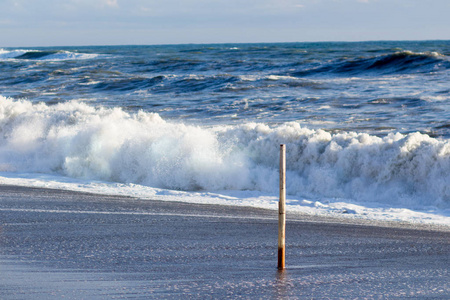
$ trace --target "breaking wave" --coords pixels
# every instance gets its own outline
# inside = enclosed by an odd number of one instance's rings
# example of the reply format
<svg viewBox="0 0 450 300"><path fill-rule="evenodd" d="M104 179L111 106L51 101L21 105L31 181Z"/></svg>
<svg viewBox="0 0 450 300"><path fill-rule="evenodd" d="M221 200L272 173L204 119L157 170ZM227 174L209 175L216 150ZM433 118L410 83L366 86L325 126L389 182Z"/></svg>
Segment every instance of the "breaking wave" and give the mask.
<svg viewBox="0 0 450 300"><path fill-rule="evenodd" d="M339 61L323 66L311 69L303 70L291 74L298 77L324 74L329 73L347 75L396 74L423 73L437 71L444 69L450 69L450 62L447 57L436 52L418 53L410 51L402 51L391 54L373 57Z"/></svg>
<svg viewBox="0 0 450 300"><path fill-rule="evenodd" d="M45 50L46 51L38 50L26 50L22 49L12 50L8 50L0 49L0 61L5 60L9 60L13 59L18 60L46 60L50 61L67 60L89 59L93 58L98 57L98 54L93 54L79 53L59 50L55 51Z"/></svg>
<svg viewBox="0 0 450 300"><path fill-rule="evenodd" d="M0 97L0 172L32 172L61 175L77 178L139 184L161 188L190 191L195 190L213 191L234 190L250 190L276 194L278 185L278 162L279 144L286 143L288 173L287 189L289 194L310 197L351 199L356 202L372 202L406 206L412 208L435 206L445 209L450 208L450 144L448 140L436 139L421 133L404 134L396 133L381 137L355 132L345 132L334 134L321 130L313 130L302 127L297 123L287 123L275 126L253 123L238 125L203 127L165 121L158 114L145 112L129 113L119 108L98 108L77 102L69 102L50 106Z"/></svg>

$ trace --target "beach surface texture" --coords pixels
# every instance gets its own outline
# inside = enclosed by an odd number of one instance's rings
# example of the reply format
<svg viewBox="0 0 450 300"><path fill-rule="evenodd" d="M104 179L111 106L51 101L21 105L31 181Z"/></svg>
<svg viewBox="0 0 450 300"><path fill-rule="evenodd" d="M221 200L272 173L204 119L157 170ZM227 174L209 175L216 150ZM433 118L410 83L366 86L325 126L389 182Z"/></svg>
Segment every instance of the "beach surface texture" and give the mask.
<svg viewBox="0 0 450 300"><path fill-rule="evenodd" d="M108 196L58 190L30 188L2 185L0 191L0 299L7 299L211 299L287 299L414 298L450 299L449 263L450 251L450 233L447 227L387 223L338 219L287 213L286 256L286 271L277 271L277 211L263 209L144 200L127 197Z"/></svg>

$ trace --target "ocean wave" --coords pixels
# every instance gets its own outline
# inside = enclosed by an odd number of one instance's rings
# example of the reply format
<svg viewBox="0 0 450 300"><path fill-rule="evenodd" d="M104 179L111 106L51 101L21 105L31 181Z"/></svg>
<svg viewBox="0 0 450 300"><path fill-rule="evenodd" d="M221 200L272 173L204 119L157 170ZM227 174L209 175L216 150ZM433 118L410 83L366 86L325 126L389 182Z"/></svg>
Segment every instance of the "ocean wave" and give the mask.
<svg viewBox="0 0 450 300"><path fill-rule="evenodd" d="M292 76L298 77L325 74L329 73L345 75L380 75L419 73L435 72L436 71L450 69L450 62L447 57L436 52L431 52L417 53L410 51L399 51L392 54L351 60L337 61L327 65L311 69L303 70L293 73Z"/></svg>
<svg viewBox="0 0 450 300"><path fill-rule="evenodd" d="M137 76L120 78L109 78L92 86L94 90L111 91L123 92L124 91L145 90L149 90L153 93L190 93L208 90L219 91L230 88L233 84L241 81L240 77L227 74L207 75L201 75L190 74L186 75L160 75L152 77Z"/></svg>
<svg viewBox="0 0 450 300"><path fill-rule="evenodd" d="M27 52L29 51L27 50L11 50L11 51L3 49L0 49L0 60L10 59L24 54Z"/></svg>
<svg viewBox="0 0 450 300"><path fill-rule="evenodd" d="M0 97L0 172L31 172L49 174L58 174L71 177L125 183L133 183L168 189L192 191L250 190L276 194L278 185L278 158L279 144L287 144L288 194L313 198L346 198L358 203L374 202L416 208L431 206L446 209L450 208L450 145L449 140L437 139L421 133L404 134L394 133L383 138L355 132L332 133L302 127L297 123L287 123L276 126L254 123L239 125L205 127L167 122L155 113L139 112L132 115L119 108L95 108L84 103L70 102L49 106L43 103L35 104L29 101L17 101Z"/></svg>
<svg viewBox="0 0 450 300"><path fill-rule="evenodd" d="M77 53L68 51L56 50L45 50L47 51L39 50L27 50L23 49L9 50L0 49L0 60L12 60L10 59L19 60L45 60L52 61L69 60L90 59L98 57L98 54Z"/></svg>
<svg viewBox="0 0 450 300"><path fill-rule="evenodd" d="M94 90L116 91L121 92L127 91L144 89L148 89L163 82L167 77L165 76L156 76L151 78L141 77L136 76L131 78L113 79L106 81L100 81L93 85Z"/></svg>

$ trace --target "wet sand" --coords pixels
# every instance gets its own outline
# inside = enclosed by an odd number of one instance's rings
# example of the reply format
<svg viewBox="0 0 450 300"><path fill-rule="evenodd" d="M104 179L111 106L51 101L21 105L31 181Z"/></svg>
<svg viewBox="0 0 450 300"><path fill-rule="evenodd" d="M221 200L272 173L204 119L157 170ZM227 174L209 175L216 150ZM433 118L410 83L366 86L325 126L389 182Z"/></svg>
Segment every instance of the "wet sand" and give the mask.
<svg viewBox="0 0 450 300"><path fill-rule="evenodd" d="M0 186L0 299L125 299L183 299L262 298L266 299L327 298L425 298L450 299L450 232L445 228L362 222L288 214L286 243L287 247L286 260L287 269L283 272L277 272L277 212L258 209L154 201L53 190L5 186Z"/></svg>

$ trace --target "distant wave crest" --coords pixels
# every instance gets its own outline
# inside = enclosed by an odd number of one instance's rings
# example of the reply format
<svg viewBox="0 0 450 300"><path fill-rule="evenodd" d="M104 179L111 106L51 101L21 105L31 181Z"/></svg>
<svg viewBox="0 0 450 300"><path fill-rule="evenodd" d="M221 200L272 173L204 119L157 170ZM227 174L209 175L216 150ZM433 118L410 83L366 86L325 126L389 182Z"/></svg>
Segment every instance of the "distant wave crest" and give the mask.
<svg viewBox="0 0 450 300"><path fill-rule="evenodd" d="M383 74L414 73L428 72L437 71L450 68L450 62L447 57L436 52L417 53L410 51L400 51L396 53L380 56L333 62L333 63L312 69L298 71L291 75L299 77L324 74L329 73L347 75L369 75L373 74L378 75Z"/></svg>
<svg viewBox="0 0 450 300"><path fill-rule="evenodd" d="M13 59L18 60L50 60L48 61L57 60L66 60L89 59L98 57L98 54L94 54L78 53L67 51L60 51L62 50L54 51L30 50L19 49L17 50L8 50L0 49L0 60L9 60Z"/></svg>

